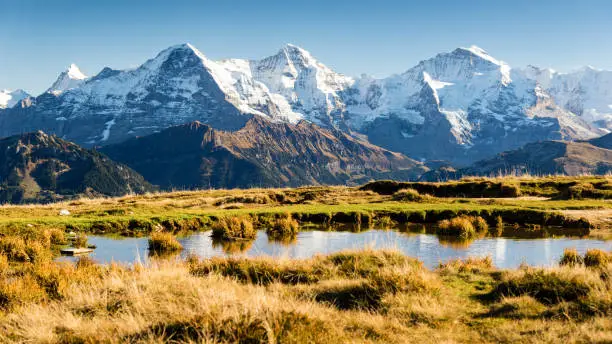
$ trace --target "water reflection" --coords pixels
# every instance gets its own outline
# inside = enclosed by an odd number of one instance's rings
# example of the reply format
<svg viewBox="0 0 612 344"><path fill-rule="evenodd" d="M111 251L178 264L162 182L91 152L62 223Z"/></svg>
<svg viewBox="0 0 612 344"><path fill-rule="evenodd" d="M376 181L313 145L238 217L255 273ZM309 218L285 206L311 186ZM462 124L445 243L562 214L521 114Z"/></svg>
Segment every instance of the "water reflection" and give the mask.
<svg viewBox="0 0 612 344"><path fill-rule="evenodd" d="M190 254L205 257L232 255L251 256L266 256L296 258L307 258L317 254L327 254L343 250L368 248L383 249L397 249L405 254L422 260L427 267L435 267L441 262L459 258L491 256L496 267L504 268L515 268L524 262L530 265L541 266L555 265L565 248L576 248L582 255L587 249L594 248L612 250L612 241L608 242L589 239L567 238L543 238L521 239L483 237L467 242L459 242L429 234L383 230L371 230L364 232L307 231L298 233L294 240L280 242L269 238L262 230L255 240L230 243L213 241L209 232L201 232L178 238L184 248L180 255L185 258ZM112 261L131 263L135 261L145 262L148 258L147 238L128 238L120 239L96 236L89 236L89 242L98 246L92 256L95 260L103 263ZM62 260L70 260L67 256Z"/></svg>
<svg viewBox="0 0 612 344"><path fill-rule="evenodd" d="M253 246L253 240L243 240L231 241L223 240L212 238L212 244L213 248L221 248L225 254L235 254L245 252ZM197 250L193 250L192 254L193 253L197 254Z"/></svg>

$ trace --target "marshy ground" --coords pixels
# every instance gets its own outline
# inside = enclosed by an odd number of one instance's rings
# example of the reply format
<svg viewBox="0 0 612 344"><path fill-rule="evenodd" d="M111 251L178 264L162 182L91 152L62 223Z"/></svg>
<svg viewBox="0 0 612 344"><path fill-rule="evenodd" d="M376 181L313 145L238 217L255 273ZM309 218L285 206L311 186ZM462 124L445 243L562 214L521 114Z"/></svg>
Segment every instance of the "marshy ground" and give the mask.
<svg viewBox="0 0 612 344"><path fill-rule="evenodd" d="M0 342L241 342L245 343L362 342L398 343L415 342L612 342L612 259L609 252L590 250L585 257L569 250L562 258L563 265L550 268L521 267L515 270L498 270L488 258L449 262L434 269L426 269L421 262L394 251L350 251L304 259L240 258L235 257L181 260L157 258L145 266L100 265L85 256L75 264L54 262L61 246L87 247L87 234L149 235L150 248L161 253L181 250L175 234L210 229L217 240L236 246L252 241L258 229L282 241L312 224L332 230L387 228L417 223L430 225L435 232L467 240L476 236L496 236L520 233L535 236L572 234L610 239L609 215L612 208L612 179L605 177L553 177L533 178L474 179L444 183L412 183L378 182L359 187L315 187L288 189L213 190L160 193L104 199L81 199L46 205L0 206Z"/></svg>

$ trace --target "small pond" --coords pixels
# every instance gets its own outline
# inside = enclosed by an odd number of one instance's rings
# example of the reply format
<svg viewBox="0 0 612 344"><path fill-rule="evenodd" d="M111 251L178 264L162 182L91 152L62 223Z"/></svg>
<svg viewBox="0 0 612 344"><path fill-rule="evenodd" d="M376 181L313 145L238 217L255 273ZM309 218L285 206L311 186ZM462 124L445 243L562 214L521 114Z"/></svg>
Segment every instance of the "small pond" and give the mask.
<svg viewBox="0 0 612 344"><path fill-rule="evenodd" d="M212 240L210 231L194 233L178 238L184 248L180 255L185 257L191 253L203 258L216 256L241 255L250 257L263 256L294 258L307 258L317 254L328 254L344 250L369 248L376 249L396 249L408 256L415 257L424 262L427 267L434 268L441 262L459 258L491 256L496 268L515 268L524 263L534 266L549 266L556 265L565 248L575 248L582 254L588 249L612 250L612 241L575 238L547 238L529 239L484 237L467 243L447 241L435 235L385 230L372 230L357 233L349 232L319 231L301 231L295 240L289 243L276 242L269 239L264 231L260 231L256 239L250 242L220 243ZM88 242L97 246L91 257L100 263L117 262L121 263L146 262L148 258L148 238L116 238L101 236L90 236ZM57 260L74 260L76 257L61 257Z"/></svg>

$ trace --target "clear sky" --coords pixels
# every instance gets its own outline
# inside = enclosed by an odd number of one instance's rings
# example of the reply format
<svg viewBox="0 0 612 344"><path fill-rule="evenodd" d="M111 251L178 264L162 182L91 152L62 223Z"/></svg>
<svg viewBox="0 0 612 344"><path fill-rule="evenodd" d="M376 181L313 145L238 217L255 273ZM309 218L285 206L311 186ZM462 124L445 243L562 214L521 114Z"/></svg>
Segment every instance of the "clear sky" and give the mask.
<svg viewBox="0 0 612 344"><path fill-rule="evenodd" d="M298 1L232 0L204 1L169 0L165 1L143 0L0 0L0 88L22 88L35 94L43 92L70 63L76 63L88 75L95 75L105 66L121 69L139 65L170 45L190 42L210 58L259 58L272 55L285 43L294 43L308 50L323 63L344 74L355 76L365 73L379 77L402 72L424 59L460 46L478 45L494 56L516 67L532 64L567 71L585 65L612 70L612 1L529 0L481 0L388 1L384 0L352 1L316 0Z"/></svg>

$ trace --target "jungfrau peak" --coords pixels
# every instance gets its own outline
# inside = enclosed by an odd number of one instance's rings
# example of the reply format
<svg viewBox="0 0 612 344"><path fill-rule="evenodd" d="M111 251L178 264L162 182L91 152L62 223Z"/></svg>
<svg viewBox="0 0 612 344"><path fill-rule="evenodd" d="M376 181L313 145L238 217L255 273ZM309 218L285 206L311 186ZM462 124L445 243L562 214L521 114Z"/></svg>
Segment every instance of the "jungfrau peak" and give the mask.
<svg viewBox="0 0 612 344"><path fill-rule="evenodd" d="M468 163L533 141L555 139L587 139L603 133L591 123L604 127L612 108L612 73L588 69L576 73L562 74L533 67L517 70L478 47L459 48L423 61L403 73L380 79L364 76L354 79L335 72L314 58L310 52L289 43L273 55L259 60L232 59L212 61L190 44L181 44L166 49L137 68L129 70L104 69L89 79L74 66L63 72L48 92L31 100L31 106L4 110L0 119L0 135L5 136L26 131L42 129L85 145L102 145L121 142L131 137L148 135L175 125L199 121L221 130L239 130L254 115L273 122L297 122L306 120L322 126L368 137L372 143L424 160L443 159L461 163Z"/></svg>

